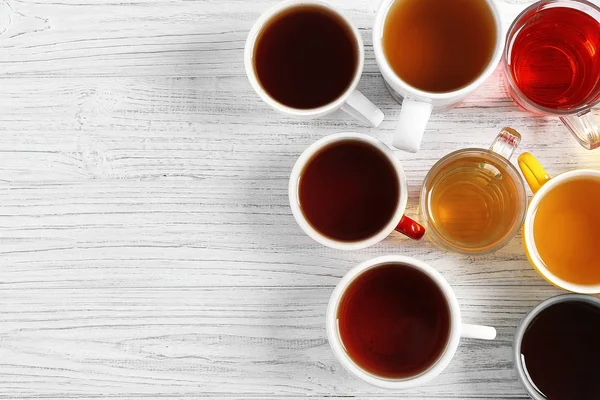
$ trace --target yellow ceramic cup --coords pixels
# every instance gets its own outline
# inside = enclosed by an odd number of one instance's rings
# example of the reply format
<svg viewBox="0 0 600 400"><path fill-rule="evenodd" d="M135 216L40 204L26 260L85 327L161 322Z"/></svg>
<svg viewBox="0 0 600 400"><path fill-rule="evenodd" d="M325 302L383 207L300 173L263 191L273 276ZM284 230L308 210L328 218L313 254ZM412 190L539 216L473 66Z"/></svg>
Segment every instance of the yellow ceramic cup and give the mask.
<svg viewBox="0 0 600 400"><path fill-rule="evenodd" d="M552 189L569 181L575 180L583 178L594 179L600 181L600 171L588 169L579 169L566 172L551 178L542 166L532 154L528 153L523 153L518 159L518 164L524 176L534 195L529 205L525 219L522 234L525 251L531 264L540 275L549 282L558 287L572 292L588 294L595 294L600 293L600 284L588 285L571 282L561 278L550 271L541 258L536 247L533 230L534 217L539 206L544 200L546 196Z"/></svg>

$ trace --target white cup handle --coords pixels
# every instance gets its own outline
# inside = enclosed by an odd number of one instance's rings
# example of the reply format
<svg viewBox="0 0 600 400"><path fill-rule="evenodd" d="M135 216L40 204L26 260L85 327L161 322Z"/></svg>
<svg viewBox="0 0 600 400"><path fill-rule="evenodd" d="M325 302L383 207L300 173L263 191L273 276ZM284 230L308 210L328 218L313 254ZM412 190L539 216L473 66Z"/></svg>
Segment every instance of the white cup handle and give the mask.
<svg viewBox="0 0 600 400"><path fill-rule="evenodd" d="M491 340L495 339L496 335L496 329L492 327L479 325L466 324L462 324L461 336L465 338L470 338L486 340Z"/></svg>
<svg viewBox="0 0 600 400"><path fill-rule="evenodd" d="M382 111L362 94L358 90L354 90L346 100L346 101L341 107L342 110L365 124L378 127L384 119L384 115Z"/></svg>
<svg viewBox="0 0 600 400"><path fill-rule="evenodd" d="M408 98L404 98L402 104L399 122L398 126L395 132L392 144L395 148L409 152L416 153L419 149L424 131L431 114L432 108L432 104L413 100Z"/></svg>

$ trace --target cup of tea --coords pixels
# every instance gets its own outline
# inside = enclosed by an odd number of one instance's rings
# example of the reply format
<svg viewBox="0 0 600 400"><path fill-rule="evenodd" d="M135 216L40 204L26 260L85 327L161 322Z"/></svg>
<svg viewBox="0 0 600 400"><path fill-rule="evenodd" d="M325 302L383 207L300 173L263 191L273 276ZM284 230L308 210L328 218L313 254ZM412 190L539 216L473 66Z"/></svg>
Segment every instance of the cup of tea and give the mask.
<svg viewBox="0 0 600 400"><path fill-rule="evenodd" d="M591 294L600 293L600 258L598 254L600 247L600 209L597 204L600 197L600 171L589 169L580 169L566 172L551 178L534 156L529 153L522 153L518 160L519 166L534 195L529 205L523 228L523 242L525 250L531 264L541 276L554 285L572 292Z"/></svg>
<svg viewBox="0 0 600 400"><path fill-rule="evenodd" d="M547 299L538 305L525 316L516 331L513 348L514 354L514 363L518 377L530 397L535 400L590 400L600 398L600 342L598 334L600 330L600 299L584 295L566 294Z"/></svg>
<svg viewBox="0 0 600 400"><path fill-rule="evenodd" d="M515 102L526 110L537 114L559 117L581 145L587 149L594 149L600 146L600 128L590 109L600 104L600 7L583 0L547 0L537 2L526 9L518 16L509 29L507 36L503 60L503 70L509 93Z"/></svg>
<svg viewBox="0 0 600 400"><path fill-rule="evenodd" d="M391 94L402 106L398 125L391 144L396 148L411 152L418 151L426 125L432 111L450 108L465 98L481 85L492 73L500 60L504 43L499 12L492 0L383 0L378 9L373 30L373 46L377 63Z"/></svg>
<svg viewBox="0 0 600 400"><path fill-rule="evenodd" d="M246 72L252 86L261 99L277 111L292 117L307 119L322 117L341 109L365 124L378 126L384 118L382 111L356 89L363 70L364 60L364 48L362 39L356 27L344 14L325 2L313 0L288 0L278 4L260 16L250 31L246 42L244 57Z"/></svg>
<svg viewBox="0 0 600 400"><path fill-rule="evenodd" d="M316 241L329 247L342 250L353 250L365 248L379 242L396 230L413 239L420 239L424 233L423 227L413 220L404 215L408 197L407 180L401 164L386 144L370 136L357 133L341 133L327 136L317 141L305 150L294 165L289 182L289 197L291 209L297 222L304 232Z"/></svg>
<svg viewBox="0 0 600 400"><path fill-rule="evenodd" d="M437 245L444 249L470 255L485 254L495 251L506 245L518 232L524 221L527 203L525 185L518 171L509 160L521 140L520 134L512 128L503 128L494 141L489 149L468 148L452 152L441 159L430 169L423 182L420 198L420 213L429 238Z"/></svg>
<svg viewBox="0 0 600 400"><path fill-rule="evenodd" d="M462 323L459 305L453 290L440 273L426 263L410 257L391 255L376 258L365 262L350 270L337 285L330 299L327 311L326 324L329 343L336 357L345 369L366 382L379 387L391 389L403 389L421 385L437 376L448 366L456 351L461 337L493 340L497 332L491 327Z"/></svg>

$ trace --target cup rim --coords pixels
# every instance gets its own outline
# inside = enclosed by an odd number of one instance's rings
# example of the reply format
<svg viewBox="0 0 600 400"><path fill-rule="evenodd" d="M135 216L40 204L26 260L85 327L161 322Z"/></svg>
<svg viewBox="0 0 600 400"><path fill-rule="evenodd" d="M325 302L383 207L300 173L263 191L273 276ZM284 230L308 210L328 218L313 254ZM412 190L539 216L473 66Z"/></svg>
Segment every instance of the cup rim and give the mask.
<svg viewBox="0 0 600 400"><path fill-rule="evenodd" d="M541 7L556 4L554 7L564 7L573 8L582 11L581 8L588 7L594 10L598 13L598 18L600 18L600 8L594 4L585 0L540 0L529 6L518 15L513 21L508 29L505 40L504 49L502 53L502 67L504 75L511 89L518 95L519 101L524 103L530 108L546 115L565 116L576 114L589 110L600 103L600 97L593 101L589 104L585 104L573 109L565 110L559 110L546 107L538 104L532 101L525 95L514 81L510 68L510 62L512 51L513 43L519 32L515 31L517 26L521 23L521 19L527 14ZM578 8L578 4L583 5ZM600 24L600 19L597 20Z"/></svg>
<svg viewBox="0 0 600 400"><path fill-rule="evenodd" d="M307 118L320 116L328 114L340 108L348 98L356 89L361 78L364 66L364 46L362 38L355 24L343 13L338 9L330 4L320 0L284 0L265 11L255 22L249 32L245 43L244 54L244 62L246 74L251 85L260 98L278 112L289 115L301 118ZM307 109L301 109L288 106L281 103L274 98L262 87L254 69L253 56L255 44L259 34L267 22L280 13L288 9L298 7L305 5L313 5L323 7L334 13L344 21L353 35L357 46L358 58L354 76L348 87L338 98L327 104L319 107Z"/></svg>
<svg viewBox="0 0 600 400"><path fill-rule="evenodd" d="M537 390L527 375L521 361L520 353L523 337L525 332L535 317L536 317L543 311L556 304L572 301L583 301L594 305L600 308L600 299L584 294L562 294L546 299L538 304L525 315L517 327L513 341L513 364L519 380L530 396L535 400L546 400L548 399Z"/></svg>
<svg viewBox="0 0 600 400"><path fill-rule="evenodd" d="M422 183L420 195L419 207L422 219L428 236L435 244L444 249L467 255L482 255L494 252L507 245L516 235L523 225L526 216L527 208L527 196L524 181L517 169L509 160L493 151L482 148L464 148L450 153L438 160L428 171ZM518 191L520 210L520 216L516 219L508 232L494 245L475 250L468 250L457 247L441 235L433 228L429 218L426 186L433 177L433 172L438 170L445 163L452 158L468 153L485 154L503 163L512 174Z"/></svg>
<svg viewBox="0 0 600 400"><path fill-rule="evenodd" d="M549 282L558 287L575 293L588 294L596 294L600 293L600 283L593 285L586 285L569 282L555 275L546 267L539 254L535 245L533 226L536 212L543 198L554 188L567 181L578 179L582 177L590 177L600 181L600 171L589 169L577 169L560 174L552 178L539 189L532 198L527 211L523 228L523 241L527 255L531 263L538 272L543 277Z"/></svg>
<svg viewBox="0 0 600 400"><path fill-rule="evenodd" d="M365 134L349 132L344 132L326 136L318 140L305 149L295 163L291 173L288 188L288 194L291 210L296 221L302 230L315 241L330 248L341 250L358 250L374 245L389 236L394 230L404 214L408 200L408 191L406 175L400 162L389 147L380 140ZM339 241L324 235L319 232L308 222L301 209L298 196L298 186L301 173L308 162L316 153L329 144L345 140L356 140L371 145L380 151L392 164L397 177L400 192L397 205L394 213L387 225L375 235L359 241Z"/></svg>
<svg viewBox="0 0 600 400"><path fill-rule="evenodd" d="M346 370L362 380L374 386L386 389L402 389L419 386L431 380L440 374L449 364L457 350L461 335L461 313L457 298L451 286L441 274L427 263L411 257L395 255L388 255L374 258L363 262L353 268L343 276L332 293L328 305L326 317L326 327L328 340L331 348L336 358ZM450 330L446 346L439 358L425 371L412 377L399 379L380 377L366 371L351 360L344 349L342 341L339 335L337 319L337 309L342 296L350 283L358 276L365 271L389 263L395 263L407 265L426 273L438 286L446 297L450 314Z"/></svg>
<svg viewBox="0 0 600 400"><path fill-rule="evenodd" d="M456 97L457 98L465 97L482 84L494 71L497 67L502 57L504 46L504 37L502 25L502 19L494 0L485 0L487 3L496 23L496 41L493 55L485 68L479 75L479 76L468 84L455 90L441 93L435 92L431 92L419 89L407 83L396 74L389 64L382 45L383 27L390 8L396 0L383 0L379 6L376 15L373 30L373 45L375 57L378 65L385 79L398 86L406 93L411 95L429 99L433 101L438 100L445 100Z"/></svg>

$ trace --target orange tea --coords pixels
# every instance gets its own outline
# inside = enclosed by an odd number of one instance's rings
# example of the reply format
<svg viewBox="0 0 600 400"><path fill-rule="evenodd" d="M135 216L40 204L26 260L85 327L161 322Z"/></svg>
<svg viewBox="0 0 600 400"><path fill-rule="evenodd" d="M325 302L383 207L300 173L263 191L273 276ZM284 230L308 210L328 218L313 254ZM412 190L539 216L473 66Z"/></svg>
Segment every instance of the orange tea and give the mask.
<svg viewBox="0 0 600 400"><path fill-rule="evenodd" d="M390 7L384 25L382 41L384 53L391 67L400 78L417 89L437 93L454 91L468 85L481 75L492 59L497 41L496 24L492 10L486 0L396 0Z"/></svg>
<svg viewBox="0 0 600 400"><path fill-rule="evenodd" d="M583 177L565 181L548 192L540 203L534 215L533 224L533 230L535 246L540 257L548 270L558 277L569 282L583 285L600 284L600 208L597 203L600 198L600 180L587 177Z"/></svg>

